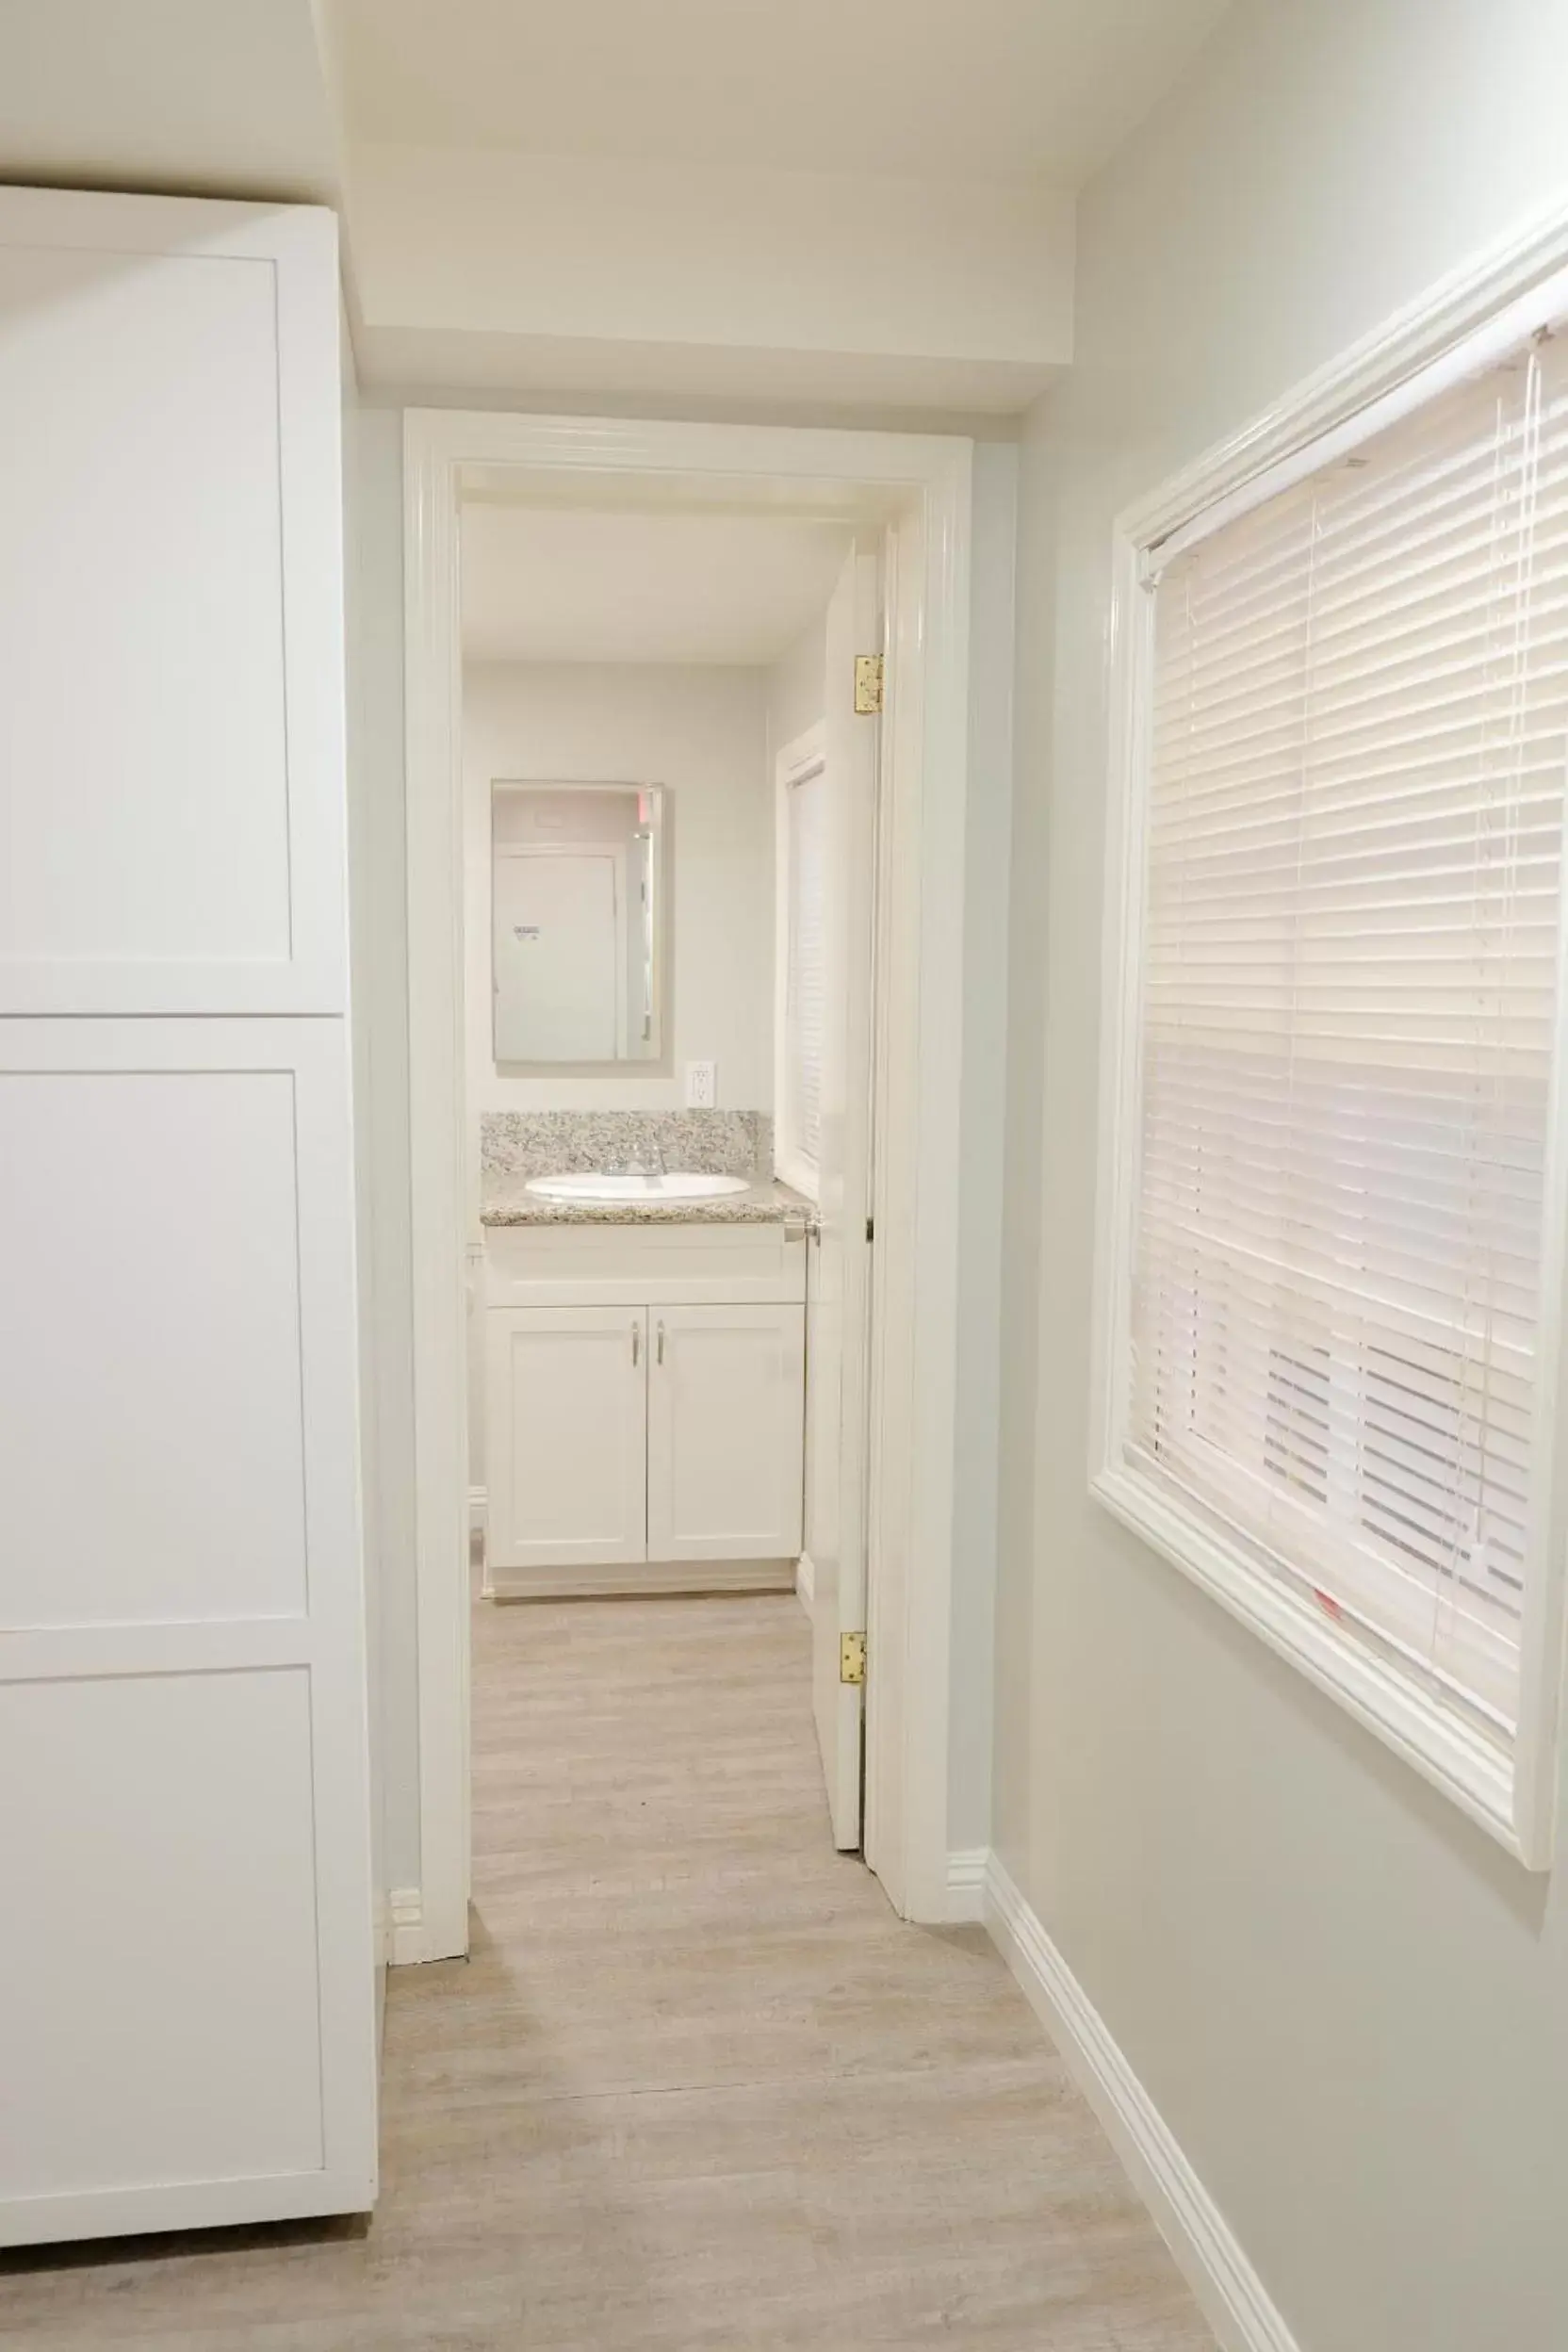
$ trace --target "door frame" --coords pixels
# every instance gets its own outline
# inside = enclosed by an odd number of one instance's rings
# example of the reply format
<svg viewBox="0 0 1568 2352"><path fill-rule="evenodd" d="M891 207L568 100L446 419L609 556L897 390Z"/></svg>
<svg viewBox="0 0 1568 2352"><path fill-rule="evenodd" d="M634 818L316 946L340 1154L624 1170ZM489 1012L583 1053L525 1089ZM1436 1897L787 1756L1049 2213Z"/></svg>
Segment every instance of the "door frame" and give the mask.
<svg viewBox="0 0 1568 2352"><path fill-rule="evenodd" d="M400 1958L438 1959L469 1947L469 1487L459 513L465 494L794 513L886 531L885 645L890 681L882 741L874 1045L877 1143L869 1467L865 1854L899 1914L923 1922L948 1917L950 1624L955 1510L972 443L959 436L474 411L408 410L404 421L406 821L420 1868L419 1927L399 1936Z"/></svg>
<svg viewBox="0 0 1568 2352"><path fill-rule="evenodd" d="M774 1129L776 1171L781 1179L814 1200L818 1196L818 1174L795 1153L788 1114L788 1021L787 1000L792 866L789 792L823 774L826 767L825 726L820 721L778 749L774 764L775 913L774 971Z"/></svg>

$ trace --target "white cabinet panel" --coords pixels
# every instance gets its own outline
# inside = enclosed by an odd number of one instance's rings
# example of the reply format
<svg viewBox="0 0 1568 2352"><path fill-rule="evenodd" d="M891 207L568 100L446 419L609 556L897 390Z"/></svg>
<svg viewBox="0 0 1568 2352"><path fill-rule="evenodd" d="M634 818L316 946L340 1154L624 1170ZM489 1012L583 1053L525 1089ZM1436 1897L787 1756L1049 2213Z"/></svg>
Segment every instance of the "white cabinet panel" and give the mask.
<svg viewBox="0 0 1568 2352"><path fill-rule="evenodd" d="M493 1569L609 1565L640 1560L645 1557L647 1315L642 1308L589 1307L490 1310L487 1315L487 1557Z"/></svg>
<svg viewBox="0 0 1568 2352"><path fill-rule="evenodd" d="M0 1494L5 1499L6 1542L0 1548L0 1621L11 1627L300 1615L305 1610L305 1533L295 1079L288 1070L157 1070L115 1069L0 1072ZM118 1062L136 1039L114 1032Z"/></svg>
<svg viewBox="0 0 1568 2352"><path fill-rule="evenodd" d="M339 1020L0 1021L0 1774L8 1903L0 1991L0 2243L364 2209L375 2190L375 2055L363 1594L358 1546L351 1200L346 1027Z"/></svg>
<svg viewBox="0 0 1568 2352"><path fill-rule="evenodd" d="M801 1545L804 1347L804 1310L795 1306L669 1306L653 1311L648 1426L648 1559L655 1561L793 1558Z"/></svg>
<svg viewBox="0 0 1568 2352"><path fill-rule="evenodd" d="M342 633L336 225L328 212L12 188L0 189L0 625L5 676L0 719L0 1012L342 1011L345 1003L342 791Z"/></svg>
<svg viewBox="0 0 1568 2352"><path fill-rule="evenodd" d="M201 2180L320 2171L324 2161L317 1974L308 1674L295 1671L35 1681L11 1688L0 1711L0 1844L7 1857L7 1932L0 1943L0 2014L7 2019L4 2120L0 2128L0 2197L60 2198Z"/></svg>

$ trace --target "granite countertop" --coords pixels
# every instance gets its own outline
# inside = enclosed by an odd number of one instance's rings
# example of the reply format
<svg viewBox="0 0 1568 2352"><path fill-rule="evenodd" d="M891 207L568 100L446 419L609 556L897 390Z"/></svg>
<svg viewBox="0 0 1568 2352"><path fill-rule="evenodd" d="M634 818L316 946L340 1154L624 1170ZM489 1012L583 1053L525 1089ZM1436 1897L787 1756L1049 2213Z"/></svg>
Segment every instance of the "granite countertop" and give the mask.
<svg viewBox="0 0 1568 2352"><path fill-rule="evenodd" d="M758 1180L744 1191L708 1200L620 1200L612 1201L552 1200L529 1192L524 1175L485 1168L482 1177L481 1223L489 1228L546 1225L714 1225L775 1223L795 1215L809 1224L815 1221L815 1207L803 1194L776 1180Z"/></svg>

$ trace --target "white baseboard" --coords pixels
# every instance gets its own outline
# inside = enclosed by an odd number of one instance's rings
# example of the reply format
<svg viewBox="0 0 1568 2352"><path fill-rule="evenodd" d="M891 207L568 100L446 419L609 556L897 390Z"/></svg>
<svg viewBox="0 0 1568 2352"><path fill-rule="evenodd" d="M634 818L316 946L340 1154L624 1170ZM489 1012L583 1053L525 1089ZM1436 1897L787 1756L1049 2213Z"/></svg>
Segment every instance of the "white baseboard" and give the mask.
<svg viewBox="0 0 1568 2352"><path fill-rule="evenodd" d="M948 1857L947 1885L947 1919L953 1924L979 1922L985 1919L985 1884L990 1857L988 1849L980 1847L951 1852Z"/></svg>
<svg viewBox="0 0 1568 2352"><path fill-rule="evenodd" d="M424 1919L421 1889L414 1887L391 1890L386 1900L389 1928L388 1961L393 1966L414 1965L431 1958Z"/></svg>
<svg viewBox="0 0 1568 2352"><path fill-rule="evenodd" d="M984 1917L993 1940L1102 2125L1189 2284L1223 2352L1299 2352L1295 2339L1228 2224L1085 1991L1004 1866L991 1854L983 1873ZM955 1855L951 1864L969 1863L972 1857Z"/></svg>
<svg viewBox="0 0 1568 2352"><path fill-rule="evenodd" d="M708 1594L788 1593L794 1582L794 1563L787 1560L711 1560L636 1563L627 1567L600 1566L516 1570L491 1566L487 1556L482 1597L501 1604L544 1599L669 1597Z"/></svg>
<svg viewBox="0 0 1568 2352"><path fill-rule="evenodd" d="M795 1592L805 1609L809 1613L811 1609L814 1596L814 1567L809 1555L803 1552L795 1565Z"/></svg>

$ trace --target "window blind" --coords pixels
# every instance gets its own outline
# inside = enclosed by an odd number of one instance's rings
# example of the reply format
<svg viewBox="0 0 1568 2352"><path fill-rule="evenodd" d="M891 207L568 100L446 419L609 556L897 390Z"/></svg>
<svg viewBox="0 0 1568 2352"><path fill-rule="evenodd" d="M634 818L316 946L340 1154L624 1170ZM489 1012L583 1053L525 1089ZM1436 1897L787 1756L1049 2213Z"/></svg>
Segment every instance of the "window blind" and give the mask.
<svg viewBox="0 0 1568 2352"><path fill-rule="evenodd" d="M1190 546L1157 574L1139 988L1140 1102L1125 1430L1127 1458L1437 1697L1506 1739L1518 1716L1522 1609L1539 1547L1537 1423L1544 1190L1555 1046L1568 679L1568 362L1561 336L1544 336Z"/></svg>
<svg viewBox="0 0 1568 2352"><path fill-rule="evenodd" d="M822 1069L825 1003L825 865L827 778L821 767L787 787L788 921L785 984L785 1143L792 1157L814 1171L820 1157Z"/></svg>

